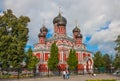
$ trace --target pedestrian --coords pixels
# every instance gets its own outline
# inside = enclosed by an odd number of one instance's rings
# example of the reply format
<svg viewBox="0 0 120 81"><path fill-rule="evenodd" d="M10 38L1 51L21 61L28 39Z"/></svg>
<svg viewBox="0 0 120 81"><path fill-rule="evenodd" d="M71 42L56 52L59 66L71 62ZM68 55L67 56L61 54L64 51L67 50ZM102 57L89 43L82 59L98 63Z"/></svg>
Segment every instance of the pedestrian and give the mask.
<svg viewBox="0 0 120 81"><path fill-rule="evenodd" d="M63 79L66 79L66 71L64 69L63 74Z"/></svg>
<svg viewBox="0 0 120 81"><path fill-rule="evenodd" d="M66 79L69 79L70 75L69 71L67 69L66 71Z"/></svg>

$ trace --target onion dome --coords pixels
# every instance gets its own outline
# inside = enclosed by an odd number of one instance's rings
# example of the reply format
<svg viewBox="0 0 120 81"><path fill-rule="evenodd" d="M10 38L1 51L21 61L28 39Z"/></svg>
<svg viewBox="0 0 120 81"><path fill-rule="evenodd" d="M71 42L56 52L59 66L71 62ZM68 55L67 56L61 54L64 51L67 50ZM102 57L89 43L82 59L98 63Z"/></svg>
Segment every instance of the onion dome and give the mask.
<svg viewBox="0 0 120 81"><path fill-rule="evenodd" d="M83 37L82 34L79 34L75 37L78 38L82 38Z"/></svg>
<svg viewBox="0 0 120 81"><path fill-rule="evenodd" d="M80 33L80 30L77 26L73 29L73 33L76 32Z"/></svg>
<svg viewBox="0 0 120 81"><path fill-rule="evenodd" d="M58 21L57 26L66 26L66 24L62 19L62 18Z"/></svg>
<svg viewBox="0 0 120 81"><path fill-rule="evenodd" d="M41 33L40 34L39 32L38 37L45 37L45 34Z"/></svg>
<svg viewBox="0 0 120 81"><path fill-rule="evenodd" d="M64 25L64 27L67 23L67 21L59 12L59 15L53 19L53 24L58 23L60 24L58 25Z"/></svg>
<svg viewBox="0 0 120 81"><path fill-rule="evenodd" d="M45 26L44 24L43 26L40 30L40 32L48 32L48 30Z"/></svg>

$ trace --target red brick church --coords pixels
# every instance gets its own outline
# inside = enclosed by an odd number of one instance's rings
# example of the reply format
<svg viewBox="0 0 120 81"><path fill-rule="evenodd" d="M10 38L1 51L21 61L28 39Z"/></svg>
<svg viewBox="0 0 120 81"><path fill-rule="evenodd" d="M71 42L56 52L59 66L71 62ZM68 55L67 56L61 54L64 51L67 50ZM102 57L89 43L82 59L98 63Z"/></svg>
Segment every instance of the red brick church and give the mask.
<svg viewBox="0 0 120 81"><path fill-rule="evenodd" d="M58 45L59 51L59 55L58 53L59 61L59 68L62 69L68 68L67 61L66 63L68 56L69 58L69 55L70 49L74 49L76 50L76 54L78 61L78 70L84 70L84 72L92 71L90 70L93 69L93 64L92 53L86 50L86 48L85 44L82 43L82 39L83 37L81 33L81 31L78 26L74 27L72 31L71 32L73 33L73 37L69 37L66 32L67 31L66 28L67 21L66 18L61 15L61 13L59 13L58 16L53 19L54 33L52 37L50 38L46 38L46 36L48 32L47 26L46 28L44 24L40 29L40 33L38 34L39 40L40 41L36 44L34 44L34 49L33 53L39 60L38 67L39 71L43 71L40 69L44 69L44 71L48 69L47 62L50 56L50 48L52 44L52 43L56 42L57 47Z"/></svg>

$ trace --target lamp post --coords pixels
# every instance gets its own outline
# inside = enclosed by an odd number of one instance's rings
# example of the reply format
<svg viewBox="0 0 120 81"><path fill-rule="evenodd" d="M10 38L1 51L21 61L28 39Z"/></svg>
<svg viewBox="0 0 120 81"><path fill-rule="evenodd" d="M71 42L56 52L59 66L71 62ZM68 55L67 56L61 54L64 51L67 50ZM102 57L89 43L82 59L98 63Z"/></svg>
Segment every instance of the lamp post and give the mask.
<svg viewBox="0 0 120 81"><path fill-rule="evenodd" d="M2 62L0 62L0 79L2 75Z"/></svg>
<svg viewBox="0 0 120 81"><path fill-rule="evenodd" d="M112 73L112 64L110 64L110 73Z"/></svg>
<svg viewBox="0 0 120 81"><path fill-rule="evenodd" d="M26 62L22 61L24 62L20 63L20 67L18 67L18 75L17 79L21 78L20 77L20 73L23 66L24 68L26 66Z"/></svg>
<svg viewBox="0 0 120 81"><path fill-rule="evenodd" d="M25 67L26 66L26 62L24 61L21 63L22 67Z"/></svg>
<svg viewBox="0 0 120 81"><path fill-rule="evenodd" d="M2 68L2 62L0 62L0 71Z"/></svg>

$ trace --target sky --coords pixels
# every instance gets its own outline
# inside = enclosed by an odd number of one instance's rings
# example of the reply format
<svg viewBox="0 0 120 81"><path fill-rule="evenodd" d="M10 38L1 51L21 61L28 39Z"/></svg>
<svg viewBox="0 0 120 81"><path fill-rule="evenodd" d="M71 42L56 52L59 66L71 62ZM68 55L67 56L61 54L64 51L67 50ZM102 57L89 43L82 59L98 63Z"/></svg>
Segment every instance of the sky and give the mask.
<svg viewBox="0 0 120 81"><path fill-rule="evenodd" d="M76 24L80 26L81 27L79 27L83 36L83 43L85 43L87 47L88 50L92 52L100 51L105 54L106 53L111 54L115 54L115 53L114 49L116 45L114 41L118 38L117 37L120 33L120 0L0 0L0 15L2 15L2 12L8 9L12 9L14 14L18 17L21 15L28 16L31 20L32 21L28 24L29 32L29 40L26 46L26 49L32 46L32 48L35 43L38 43L38 34L43 24L45 24L45 25L48 29L49 30L48 37L52 36L53 32L53 24L52 22L54 18L58 15L59 9L59 7L62 14L67 20L67 27L66 25L67 30L67 34L70 36L72 36L72 31L74 27L75 29Z"/></svg>

